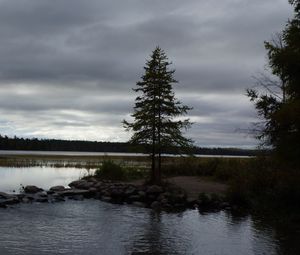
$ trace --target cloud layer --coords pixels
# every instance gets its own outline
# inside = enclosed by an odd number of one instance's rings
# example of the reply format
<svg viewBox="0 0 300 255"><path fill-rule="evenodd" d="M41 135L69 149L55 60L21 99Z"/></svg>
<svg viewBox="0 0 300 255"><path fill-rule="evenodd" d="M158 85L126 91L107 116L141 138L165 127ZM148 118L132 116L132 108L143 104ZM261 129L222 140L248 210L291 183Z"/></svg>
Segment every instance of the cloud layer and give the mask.
<svg viewBox="0 0 300 255"><path fill-rule="evenodd" d="M256 141L239 131L247 129L256 119L255 111L245 96L245 89L252 86L254 82L251 76L263 69L266 62L263 41L270 39L272 34L281 30L293 11L286 0L232 0L216 1L192 0L186 1L144 0L109 1L91 0L87 1L77 0L26 0L20 1L0 0L0 134L30 137L42 137L72 139L120 141L126 141L130 135L125 132L121 124L122 119L127 118L131 112L135 95L131 90L142 74L144 62L156 45L160 45L166 52L176 69L175 77L181 82L175 89L177 97L186 104L194 108L188 115L195 124L187 134L201 146L234 146L247 147L256 145Z"/></svg>

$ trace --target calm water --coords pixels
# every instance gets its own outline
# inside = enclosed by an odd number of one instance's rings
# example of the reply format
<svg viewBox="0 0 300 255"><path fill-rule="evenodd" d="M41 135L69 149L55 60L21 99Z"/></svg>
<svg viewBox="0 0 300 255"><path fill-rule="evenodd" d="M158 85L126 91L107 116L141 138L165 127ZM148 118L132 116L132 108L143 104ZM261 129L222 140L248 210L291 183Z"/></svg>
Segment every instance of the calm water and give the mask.
<svg viewBox="0 0 300 255"><path fill-rule="evenodd" d="M156 213L152 210L123 205L113 205L96 200L70 201L52 204L23 204L7 209L0 209L0 255L9 255L80 254L101 254L105 255L124 254L192 254L215 255L256 255L260 254L275 255L293 255L300 254L299 240L300 232L297 228L288 228L286 224L282 226L277 224L273 225L261 216L251 216L237 217L227 212L202 214L195 210L189 210L182 213ZM14 189L20 180L46 188L59 184L66 184L84 174L83 169L49 168L2 168L0 170L0 191Z"/></svg>
<svg viewBox="0 0 300 255"><path fill-rule="evenodd" d="M261 233L254 230L250 219L246 218L238 222L230 218L224 213L201 215L196 211L190 211L180 214L156 214L148 209L114 205L92 200L83 202L77 201L53 204L23 205L18 208L6 210L0 210L0 254L22 255L63 254L101 254L105 255L122 254L220 254L224 255L241 254L276 254L277 244L268 233Z"/></svg>
<svg viewBox="0 0 300 255"><path fill-rule="evenodd" d="M60 168L48 167L28 167L20 168L4 167L0 167L0 191L10 193L14 191L18 193L21 185L25 186L28 185L35 185L44 189L48 189L52 186L61 185L66 186L72 181L76 180L85 175L94 171L95 170L89 170L78 168Z"/></svg>
<svg viewBox="0 0 300 255"><path fill-rule="evenodd" d="M149 154L137 153L125 153L103 152L87 152L65 151L31 151L11 150L13 151L5 150L0 150L0 156L3 155L9 155L11 156L16 155L43 156L125 156L144 157L148 155ZM204 157L221 158L225 157L226 158L250 158L250 156L246 156L224 155L201 155L197 154L196 157ZM162 154L164 156L173 157L177 157L180 155L168 154Z"/></svg>

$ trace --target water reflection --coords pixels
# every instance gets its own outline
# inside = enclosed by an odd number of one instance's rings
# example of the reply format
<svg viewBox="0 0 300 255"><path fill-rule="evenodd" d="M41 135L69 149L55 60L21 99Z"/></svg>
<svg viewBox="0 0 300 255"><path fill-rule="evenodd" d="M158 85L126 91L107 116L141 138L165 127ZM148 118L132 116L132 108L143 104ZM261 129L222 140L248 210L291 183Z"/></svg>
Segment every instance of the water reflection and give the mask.
<svg viewBox="0 0 300 255"><path fill-rule="evenodd" d="M254 228L257 239L269 241L271 237L272 240L276 240L277 246L277 254L292 255L296 254L300 254L300 215L297 213L293 213L292 208L289 213L278 211L274 212L266 211L260 212L262 211L257 212L252 215L253 228Z"/></svg>
<svg viewBox="0 0 300 255"><path fill-rule="evenodd" d="M0 210L0 255L20 254L24 255L65 254L101 254L105 255L124 254L215 254L230 255L241 254L246 255L267 254L289 255L300 254L300 229L299 214L288 218L279 212L263 212L252 214L236 214L226 211L214 213L207 213L191 210L180 213L157 213L148 209L129 206L114 205L94 200L87 200L83 201L68 201L64 203L49 204L18 205L13 208ZM54 185L66 185L73 180L87 174L86 170L75 168L51 168L47 167L13 168L6 168L0 167L0 191L7 191L18 188L20 183L36 185L46 189Z"/></svg>
<svg viewBox="0 0 300 255"><path fill-rule="evenodd" d="M250 217L238 223L230 220L224 212L218 213L201 215L195 210L187 211L181 214L156 213L148 209L129 206L122 206L109 204L94 200L68 201L64 203L50 204L21 205L14 209L0 210L0 255L20 254L24 255L65 254L101 254L105 255L126 254L218 254L226 255L243 254L249 255L260 254L277 254L276 245L271 237L266 239L258 238ZM266 233L262 232L263 238Z"/></svg>
<svg viewBox="0 0 300 255"><path fill-rule="evenodd" d="M52 186L58 185L62 185L67 186L70 182L90 173L95 170L90 170L75 168L64 168L42 167L30 167L20 168L4 167L0 167L0 191L5 192L19 192L20 186L21 184L25 186L28 185L35 185L40 187L44 189L48 189Z"/></svg>

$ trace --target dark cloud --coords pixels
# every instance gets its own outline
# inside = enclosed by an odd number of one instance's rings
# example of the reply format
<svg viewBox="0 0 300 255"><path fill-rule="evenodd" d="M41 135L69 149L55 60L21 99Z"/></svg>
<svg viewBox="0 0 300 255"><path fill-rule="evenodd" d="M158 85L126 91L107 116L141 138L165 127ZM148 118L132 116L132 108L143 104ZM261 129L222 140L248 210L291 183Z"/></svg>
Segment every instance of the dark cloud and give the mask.
<svg viewBox="0 0 300 255"><path fill-rule="evenodd" d="M190 1L142 0L115 1L93 0L86 1L78 0L24 0L20 1L0 0L0 133L24 136L31 136L102 140L126 140L130 136L122 130L121 120L129 117L135 95L131 89L142 74L145 61L155 46L159 45L166 51L176 70L175 76L181 83L175 88L177 95L184 103L193 106L190 116L196 123L188 134L201 145L253 146L256 142L235 131L239 129L246 129L255 119L255 112L245 96L245 88L251 87L254 82L251 76L263 68L266 62L263 41L270 39L272 34L281 30L291 13L291 9L286 0L248 0L238 1L232 0L216 1L194 0Z"/></svg>

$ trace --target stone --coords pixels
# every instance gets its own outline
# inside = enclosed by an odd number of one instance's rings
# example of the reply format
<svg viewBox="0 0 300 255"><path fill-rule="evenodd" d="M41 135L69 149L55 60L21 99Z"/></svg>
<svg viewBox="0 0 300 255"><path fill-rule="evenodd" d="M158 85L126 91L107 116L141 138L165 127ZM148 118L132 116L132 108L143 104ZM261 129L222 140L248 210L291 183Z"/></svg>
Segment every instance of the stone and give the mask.
<svg viewBox="0 0 300 255"><path fill-rule="evenodd" d="M72 188L80 189L84 189L87 190L95 185L94 184L93 182L89 182L85 180L79 180L71 182L68 186Z"/></svg>
<svg viewBox="0 0 300 255"><path fill-rule="evenodd" d="M21 200L22 203L29 203L32 201L27 197L23 197Z"/></svg>
<svg viewBox="0 0 300 255"><path fill-rule="evenodd" d="M2 192L0 192L0 200L1 198L4 199L9 199L15 196Z"/></svg>
<svg viewBox="0 0 300 255"><path fill-rule="evenodd" d="M137 207L144 207L142 208L146 207L146 204L145 203L134 201L136 202L134 202L131 204Z"/></svg>
<svg viewBox="0 0 300 255"><path fill-rule="evenodd" d="M54 186L50 188L50 191L56 192L59 191L64 191L65 189L65 187L60 185L58 186Z"/></svg>
<svg viewBox="0 0 300 255"><path fill-rule="evenodd" d="M59 195L64 196L68 196L83 195L85 197L89 197L90 195L90 194L89 190L75 189L66 189L65 191L59 192L58 193Z"/></svg>
<svg viewBox="0 0 300 255"><path fill-rule="evenodd" d="M143 199L141 196L137 195L132 195L128 197L126 201L129 203L130 203L138 201L142 201Z"/></svg>
<svg viewBox="0 0 300 255"><path fill-rule="evenodd" d="M139 191L138 194L139 196L144 198L145 196L146 198L146 192L144 191Z"/></svg>
<svg viewBox="0 0 300 255"><path fill-rule="evenodd" d="M161 201L161 204L165 205L169 203L168 199L164 198L162 199L161 199L160 203Z"/></svg>
<svg viewBox="0 0 300 255"><path fill-rule="evenodd" d="M111 197L114 198L122 198L124 195L123 191L119 189L112 189L110 193L111 193Z"/></svg>
<svg viewBox="0 0 300 255"><path fill-rule="evenodd" d="M25 187L24 190L25 193L33 194L37 193L41 191L42 191L44 190L36 186L32 185L29 185Z"/></svg>
<svg viewBox="0 0 300 255"><path fill-rule="evenodd" d="M43 192L39 192L35 194L36 196L44 198L47 198L48 196L47 192L41 191Z"/></svg>
<svg viewBox="0 0 300 255"><path fill-rule="evenodd" d="M164 210L169 211L170 211L174 210L173 206L171 204L167 203L168 204L164 204L162 205Z"/></svg>
<svg viewBox="0 0 300 255"><path fill-rule="evenodd" d="M104 196L100 198L102 199L101 200L105 202L111 202L112 198L108 196Z"/></svg>
<svg viewBox="0 0 300 255"><path fill-rule="evenodd" d="M51 202L61 202L65 201L65 198L64 197L60 195L55 193L51 198Z"/></svg>
<svg viewBox="0 0 300 255"><path fill-rule="evenodd" d="M174 193L176 194L172 194L170 197L170 200L174 203L185 203L186 201L186 195L183 193Z"/></svg>
<svg viewBox="0 0 300 255"><path fill-rule="evenodd" d="M90 189L89 187L89 192L92 194L96 194L98 192L97 188L93 187L91 187Z"/></svg>
<svg viewBox="0 0 300 255"><path fill-rule="evenodd" d="M94 187L98 189L101 188L102 188L103 184L101 181L98 181L98 182L94 184Z"/></svg>
<svg viewBox="0 0 300 255"><path fill-rule="evenodd" d="M152 202L150 206L151 208L156 210L161 208L161 203L157 201L153 201L155 202Z"/></svg>
<svg viewBox="0 0 300 255"><path fill-rule="evenodd" d="M13 198L6 199L1 201L1 204L7 205L11 205L16 204L20 202L16 197L11 197Z"/></svg>
<svg viewBox="0 0 300 255"><path fill-rule="evenodd" d="M163 193L163 191L162 187L161 187L157 185L152 185L153 186L149 186L147 189L146 193L149 194L158 194Z"/></svg>
<svg viewBox="0 0 300 255"><path fill-rule="evenodd" d="M133 195L137 193L137 189L133 186L129 186L131 187L127 187L124 193L126 195L124 196L129 196Z"/></svg>
<svg viewBox="0 0 300 255"><path fill-rule="evenodd" d="M84 196L82 195L74 195L76 196L72 196L68 199L72 199L78 201L83 201L84 200Z"/></svg>
<svg viewBox="0 0 300 255"><path fill-rule="evenodd" d="M48 202L48 198L44 197L40 197L36 199L35 202L43 203L47 203Z"/></svg>
<svg viewBox="0 0 300 255"><path fill-rule="evenodd" d="M1 202L0 203L0 208L7 208L7 205Z"/></svg>

